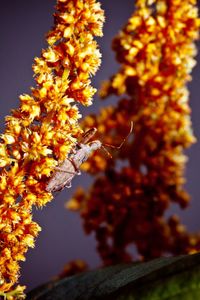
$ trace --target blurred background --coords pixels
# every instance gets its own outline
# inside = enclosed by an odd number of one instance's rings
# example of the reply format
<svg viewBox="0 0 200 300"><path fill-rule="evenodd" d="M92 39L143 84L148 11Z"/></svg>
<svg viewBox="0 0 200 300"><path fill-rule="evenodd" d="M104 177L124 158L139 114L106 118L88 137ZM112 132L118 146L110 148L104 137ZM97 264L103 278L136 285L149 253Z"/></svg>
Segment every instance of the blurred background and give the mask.
<svg viewBox="0 0 200 300"><path fill-rule="evenodd" d="M29 93L29 88L34 84L32 68L33 58L40 55L41 49L46 47L44 36L52 26L54 8L56 0L20 0L16 1L1 1L0 18L0 97L1 104L0 115L1 133L4 129L4 117L9 114L11 109L19 106L18 96L23 93ZM78 258L86 261L92 269L100 264L100 260L95 250L95 240L93 236L86 236L83 231L81 221L78 214L67 211L64 207L65 202L70 198L75 191L77 186L81 185L87 188L92 180L88 174L82 174L73 180L71 189L64 189L54 200L41 210L34 210L34 219L43 228L37 240L35 248L28 251L26 262L22 263L20 284L27 286L29 290L47 281L59 273L67 262ZM111 49L111 41L133 12L134 8L134 0L128 0L119 1L113 0L100 0L106 16L106 23L104 27L104 37L98 39L102 55L102 64L96 75L92 80L94 86L98 88L102 80L106 79L118 69L118 65L115 61L114 54ZM189 158L186 171L187 181L186 187L191 195L191 206L185 211L181 211L175 203L170 212L177 212L181 217L183 222L192 231L200 231L200 219L199 215L200 203L198 198L200 190L199 176L200 172L200 141L187 151ZM200 140L200 120L199 116L200 108L200 65L193 70L193 81L189 84L190 94L190 104L192 108L192 119L195 136ZM84 109L80 106L83 116L91 112L98 112L100 106L115 102L116 98L112 97L105 102L99 101L97 94L92 106ZM197 58L200 64L200 54ZM200 43L196 46L200 48Z"/></svg>

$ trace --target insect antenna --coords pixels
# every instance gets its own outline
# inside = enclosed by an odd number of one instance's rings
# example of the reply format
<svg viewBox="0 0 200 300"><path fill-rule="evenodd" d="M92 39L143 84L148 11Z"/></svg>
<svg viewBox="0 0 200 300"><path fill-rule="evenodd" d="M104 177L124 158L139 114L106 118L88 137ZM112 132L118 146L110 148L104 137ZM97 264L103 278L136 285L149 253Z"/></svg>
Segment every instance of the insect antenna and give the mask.
<svg viewBox="0 0 200 300"><path fill-rule="evenodd" d="M103 144L102 143L101 148L111 159L112 157L112 156L109 151L105 148Z"/></svg>
<svg viewBox="0 0 200 300"><path fill-rule="evenodd" d="M120 145L117 146L109 144L106 143L102 144L102 148L104 148L104 150L105 150L110 154L105 148L105 146L108 147L116 149L120 149L124 144L132 132L133 130L133 123L131 120L131 123L130 130L128 134L123 140L120 144Z"/></svg>

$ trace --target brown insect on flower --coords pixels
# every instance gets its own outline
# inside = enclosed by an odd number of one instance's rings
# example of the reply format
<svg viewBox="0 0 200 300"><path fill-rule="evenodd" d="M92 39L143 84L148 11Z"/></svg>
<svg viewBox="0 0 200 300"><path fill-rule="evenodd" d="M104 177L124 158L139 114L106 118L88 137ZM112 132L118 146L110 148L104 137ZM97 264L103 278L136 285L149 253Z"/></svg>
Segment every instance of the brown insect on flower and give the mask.
<svg viewBox="0 0 200 300"><path fill-rule="evenodd" d="M93 151L97 150L97 149L101 148L102 144L99 140L95 140L90 142L88 142L94 135L96 131L96 128L92 128L84 134L83 138L81 142L82 143L77 143L75 147L72 151L61 164L60 164L54 169L55 171L53 175L48 182L46 187L46 191L51 192L53 192L60 191L66 187L70 188L71 186L71 181L76 174L79 175L80 173L79 168L82 163L87 160L87 159Z"/></svg>
<svg viewBox="0 0 200 300"><path fill-rule="evenodd" d="M120 149L123 145L131 133L133 129L133 123L131 122L130 130L128 134L121 144L117 146L107 144L103 144L102 142L98 140L90 141L94 136L97 130L96 128L92 128L87 131L83 136L80 143L76 143L75 147L62 163L55 167L55 172L54 173L48 182L46 186L46 191L51 192L61 191L66 187L70 188L72 179L76 175L80 175L80 171L79 168L82 163L86 161L93 152L101 148L111 157L111 155L104 146Z"/></svg>

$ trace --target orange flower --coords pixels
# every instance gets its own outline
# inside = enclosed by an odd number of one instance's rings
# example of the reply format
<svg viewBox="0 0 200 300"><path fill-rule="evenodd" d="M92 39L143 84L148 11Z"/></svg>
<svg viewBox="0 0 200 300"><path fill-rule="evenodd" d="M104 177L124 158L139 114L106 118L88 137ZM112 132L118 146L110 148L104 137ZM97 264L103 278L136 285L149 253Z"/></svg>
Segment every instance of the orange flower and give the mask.
<svg viewBox="0 0 200 300"><path fill-rule="evenodd" d="M55 22L54 28L49 32L47 38L48 48L43 50L40 58L36 58L33 67L37 87L31 88L31 95L24 94L20 96L20 108L13 110L12 115L6 117L6 130L1 136L0 153L0 165L1 169L0 180L0 193L1 197L0 212L0 249L1 253L0 262L0 296L4 296L8 299L16 299L21 297L23 288L18 287L14 290L9 291L18 280L19 274L19 260L26 260L24 255L29 247L34 247L34 239L41 229L38 224L32 221L32 205L43 206L54 197L44 189L48 179L58 162L64 160L76 142L78 136L82 131L78 123L81 116L76 105L77 101L87 106L92 103L92 98L96 90L90 84L90 76L94 74L99 66L101 57L97 44L94 40L94 36L101 36L104 17L99 3L94 0L81 0L75 1L57 0L57 10L54 16Z"/></svg>
<svg viewBox="0 0 200 300"><path fill-rule="evenodd" d="M189 94L186 84L191 78L190 74L195 64L196 49L194 43L198 36L200 21L197 15L196 1L180 0L157 0L153 1L139 0L136 3L136 10L113 42L113 48L121 65L120 70L108 81L104 83L101 92L102 97L106 97L113 93L124 96L117 105L103 108L99 114L86 117L84 127L96 126L97 130L97 138L105 137L103 143L119 145L129 131L130 123L133 122L133 134L119 151L115 150L111 159L99 152L86 162L85 169L95 175L95 181L87 194L79 189L67 207L79 211L84 221L84 227L87 233L95 232L98 243L97 247L104 264L110 264L129 261L133 259L127 247L135 244L141 259L147 259L167 254L192 253L200 249L200 236L189 234L179 220L173 216L168 219L164 215L172 202L176 202L184 209L189 203L189 196L184 189L184 169L187 158L184 154L184 149L196 141L191 129L190 110L188 102Z"/></svg>
<svg viewBox="0 0 200 300"><path fill-rule="evenodd" d="M80 260L75 260L70 262L65 265L63 270L62 271L58 276L56 279L61 279L67 277L72 276L79 273L84 272L88 270L88 266L87 265L84 261Z"/></svg>

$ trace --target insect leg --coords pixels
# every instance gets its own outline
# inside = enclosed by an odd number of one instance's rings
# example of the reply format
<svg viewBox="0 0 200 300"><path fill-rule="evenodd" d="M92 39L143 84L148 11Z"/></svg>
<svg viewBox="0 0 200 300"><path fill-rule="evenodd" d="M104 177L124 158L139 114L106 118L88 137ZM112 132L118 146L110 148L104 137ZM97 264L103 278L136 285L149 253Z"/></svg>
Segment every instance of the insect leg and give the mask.
<svg viewBox="0 0 200 300"><path fill-rule="evenodd" d="M71 172L63 169L59 167L55 167L55 169L53 170L66 173L70 174L75 175L75 174L80 175L81 173L77 166L76 165L76 164L73 159L67 158L71 163L73 166L75 170L75 172Z"/></svg>
<svg viewBox="0 0 200 300"><path fill-rule="evenodd" d="M63 168L57 167L55 167L54 170L57 171L70 174L74 175L77 173L68 171L61 169Z"/></svg>
<svg viewBox="0 0 200 300"><path fill-rule="evenodd" d="M71 163L73 166L77 175L81 175L81 173L74 160L72 159L74 158L67 158Z"/></svg>
<svg viewBox="0 0 200 300"><path fill-rule="evenodd" d="M72 184L71 186L71 181L69 180L65 181L67 182L63 182L63 185L58 189L55 191L62 191L65 187L70 188L71 188Z"/></svg>
<svg viewBox="0 0 200 300"><path fill-rule="evenodd" d="M58 192L62 191L65 187L70 188L71 188L71 182L65 181L67 182L64 182L61 186L57 187L55 187L51 190L49 191L52 192Z"/></svg>
<svg viewBox="0 0 200 300"><path fill-rule="evenodd" d="M63 183L64 187L71 188L72 185L70 180L67 180L67 181Z"/></svg>

